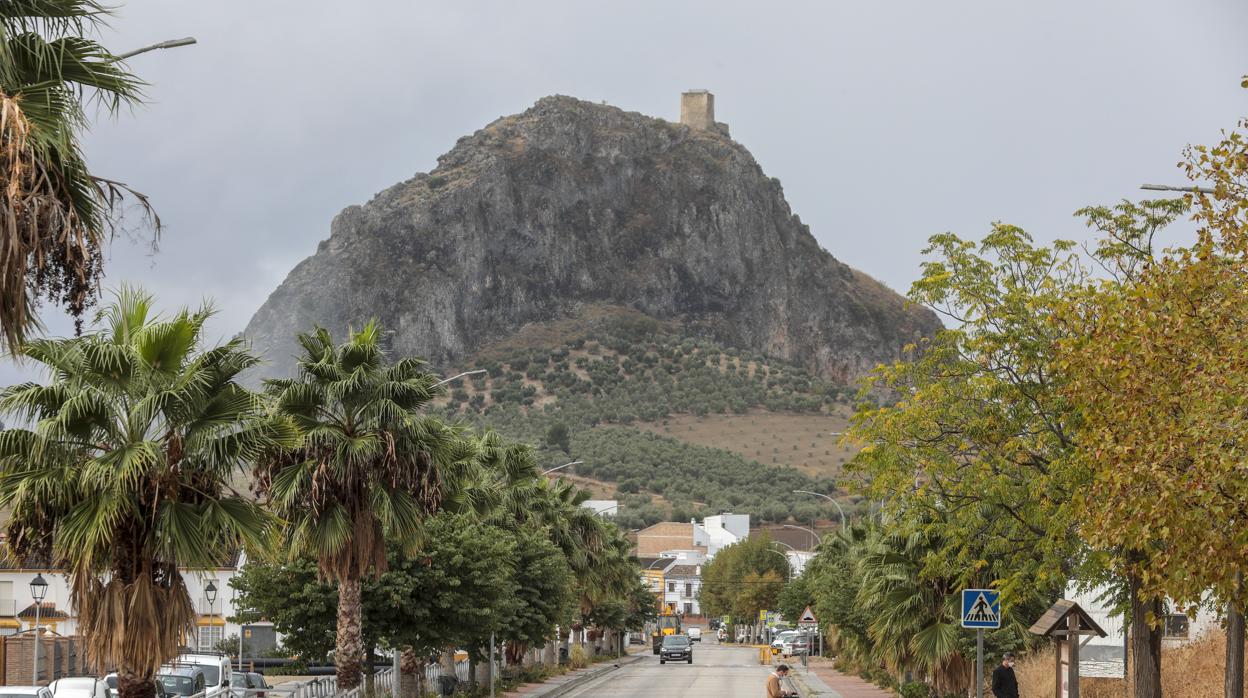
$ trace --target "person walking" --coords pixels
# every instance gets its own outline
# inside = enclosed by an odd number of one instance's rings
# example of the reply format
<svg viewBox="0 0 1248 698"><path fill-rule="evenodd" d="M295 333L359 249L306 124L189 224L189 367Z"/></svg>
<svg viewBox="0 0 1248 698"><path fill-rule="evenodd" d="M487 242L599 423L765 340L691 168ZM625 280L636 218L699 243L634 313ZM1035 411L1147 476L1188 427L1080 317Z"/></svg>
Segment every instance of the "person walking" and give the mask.
<svg viewBox="0 0 1248 698"><path fill-rule="evenodd" d="M1014 670L1014 653L1006 652L1003 657L1000 665L993 670L991 681L991 690L994 698L1019 698L1018 685Z"/></svg>
<svg viewBox="0 0 1248 698"><path fill-rule="evenodd" d="M790 668L784 664L780 664L773 673L769 675L766 686L767 690L767 698L795 698L796 694L789 692L785 692L782 688L781 681L788 675Z"/></svg>

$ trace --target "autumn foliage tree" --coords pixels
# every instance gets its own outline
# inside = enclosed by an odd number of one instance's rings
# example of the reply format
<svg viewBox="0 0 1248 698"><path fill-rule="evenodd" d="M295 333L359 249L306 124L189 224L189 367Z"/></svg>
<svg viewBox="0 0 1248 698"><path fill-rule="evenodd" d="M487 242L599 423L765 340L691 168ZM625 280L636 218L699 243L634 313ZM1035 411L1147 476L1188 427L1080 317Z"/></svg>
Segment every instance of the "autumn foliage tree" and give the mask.
<svg viewBox="0 0 1248 698"><path fill-rule="evenodd" d="M1213 193L1190 196L1199 230L1195 245L1141 257L1141 271L1128 283L1101 283L1071 301L1067 315L1070 326L1081 328L1059 344L1059 365L1070 377L1064 392L1082 415L1077 459L1093 477L1077 501L1086 520L1081 532L1093 547L1127 551L1119 559L1143 598L1152 599L1151 615L1160 614L1159 599L1168 598L1187 609L1202 603L1210 592L1227 604L1229 640L1226 696L1243 694L1243 571L1248 565L1248 353L1248 148L1242 134L1230 133L1218 146L1190 148L1186 167L1193 179L1213 182ZM1160 654L1156 645L1140 650Z"/></svg>

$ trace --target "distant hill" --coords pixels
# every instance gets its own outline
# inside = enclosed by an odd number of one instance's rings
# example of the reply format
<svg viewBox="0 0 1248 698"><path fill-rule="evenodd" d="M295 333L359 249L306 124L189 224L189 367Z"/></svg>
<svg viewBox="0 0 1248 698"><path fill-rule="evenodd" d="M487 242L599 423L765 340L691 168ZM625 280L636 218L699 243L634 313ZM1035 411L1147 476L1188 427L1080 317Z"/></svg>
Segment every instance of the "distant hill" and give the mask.
<svg viewBox="0 0 1248 698"><path fill-rule="evenodd" d="M450 415L541 443L545 459L582 458L585 464L567 472L599 493L625 497L620 517L633 524L731 509L769 521L808 520L825 513L815 499L792 496L791 489L831 490L849 452L838 444L856 379L941 326L933 313L908 305L902 297L822 249L785 200L782 188L720 124L683 125L567 97L547 97L522 114L505 117L458 141L430 174L418 174L339 214L315 254L298 264L253 316L244 333L267 359L268 376L292 372L296 333L320 324L339 336L373 316L384 324L390 354L426 356L444 374L480 366L488 375L456 383L442 408Z"/></svg>
<svg viewBox="0 0 1248 698"><path fill-rule="evenodd" d="M684 328L687 333L800 366L824 379L847 383L879 363L897 357L903 346L937 330L939 322L927 309L908 307L901 296L825 252L789 207L778 180L767 177L746 148L717 129L700 129L567 97L547 97L523 113L498 120L457 142L434 169L383 191L366 204L342 210L316 253L296 266L256 313L244 331L277 375L292 371L296 332L320 324L339 334L368 317L378 317L392 333L389 347L398 354L425 356L440 367L461 363L490 343L505 340L529 324L577 318L594 305L626 307Z"/></svg>

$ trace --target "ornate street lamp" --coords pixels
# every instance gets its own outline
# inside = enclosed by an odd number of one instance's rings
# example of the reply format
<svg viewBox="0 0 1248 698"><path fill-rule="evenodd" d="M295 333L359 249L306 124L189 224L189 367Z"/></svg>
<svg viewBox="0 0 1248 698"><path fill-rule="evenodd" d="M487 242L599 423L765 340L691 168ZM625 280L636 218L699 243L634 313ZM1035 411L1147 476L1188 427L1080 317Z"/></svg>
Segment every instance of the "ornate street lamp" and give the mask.
<svg viewBox="0 0 1248 698"><path fill-rule="evenodd" d="M40 573L30 583L31 593L35 603L35 619L33 637L34 646L33 653L32 685L38 685L39 655L39 629L42 603L46 597L48 585Z"/></svg>

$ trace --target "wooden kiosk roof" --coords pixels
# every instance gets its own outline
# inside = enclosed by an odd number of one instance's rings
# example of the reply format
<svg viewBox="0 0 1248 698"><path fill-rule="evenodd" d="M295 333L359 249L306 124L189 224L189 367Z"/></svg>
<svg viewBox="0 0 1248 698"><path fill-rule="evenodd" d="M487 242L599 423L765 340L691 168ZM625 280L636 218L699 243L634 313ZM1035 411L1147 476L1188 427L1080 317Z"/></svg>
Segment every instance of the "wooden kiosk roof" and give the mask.
<svg viewBox="0 0 1248 698"><path fill-rule="evenodd" d="M1096 623L1086 611L1073 601L1063 599L1058 601L1044 613L1038 621L1030 627L1030 632L1037 635L1062 637L1071 634L1068 620L1074 614L1078 619L1078 628L1074 633L1081 635L1095 635L1099 637L1104 637L1108 634Z"/></svg>

